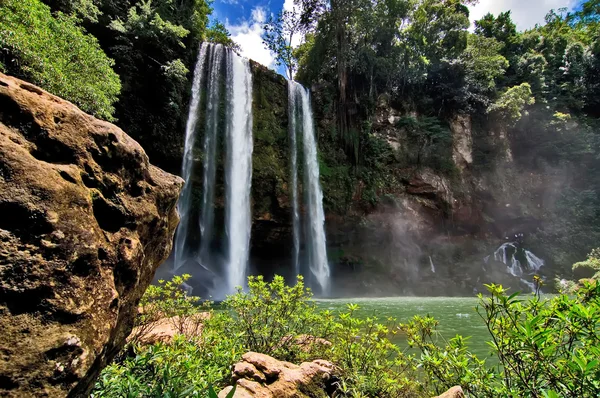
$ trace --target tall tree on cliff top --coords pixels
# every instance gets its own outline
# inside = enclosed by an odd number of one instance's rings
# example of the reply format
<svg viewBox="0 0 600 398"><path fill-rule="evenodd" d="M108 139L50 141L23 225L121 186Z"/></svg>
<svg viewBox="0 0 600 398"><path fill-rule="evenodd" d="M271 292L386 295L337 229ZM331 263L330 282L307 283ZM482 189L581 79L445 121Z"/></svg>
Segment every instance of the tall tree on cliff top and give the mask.
<svg viewBox="0 0 600 398"><path fill-rule="evenodd" d="M297 40L302 32L302 25L300 19L300 13L295 6L291 11L283 11L276 15L270 15L264 27L264 32L261 38L267 49L274 53L276 57L276 62L278 66L285 66L288 78L293 79L298 63L294 55L294 44Z"/></svg>
<svg viewBox="0 0 600 398"><path fill-rule="evenodd" d="M325 19L333 26L334 46L333 55L335 59L336 70L337 92L336 110L338 134L346 146L346 150L351 156L354 164L358 163L358 147L359 143L356 132L352 132L348 109L348 73L349 37L352 33L352 16L364 11L364 5L371 2L364 0L333 0L329 1L321 0L295 0L303 11L301 18L301 23L305 29L315 29L319 20Z"/></svg>

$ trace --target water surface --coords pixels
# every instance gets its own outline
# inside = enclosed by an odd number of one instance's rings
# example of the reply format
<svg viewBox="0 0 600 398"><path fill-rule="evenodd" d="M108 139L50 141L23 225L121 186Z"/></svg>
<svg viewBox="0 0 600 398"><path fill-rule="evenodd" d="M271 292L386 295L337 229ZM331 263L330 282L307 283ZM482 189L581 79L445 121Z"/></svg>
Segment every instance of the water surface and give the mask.
<svg viewBox="0 0 600 398"><path fill-rule="evenodd" d="M438 343L443 344L445 339L450 339L458 334L471 337L468 343L471 352L475 353L481 359L489 357L489 349L486 343L489 339L489 334L484 322L476 312L476 308L479 302L476 297L395 297L389 298L320 299L316 300L320 309L328 309L335 312L347 310L347 303L359 304L358 317L377 316L383 323L387 317L394 317L401 323L407 322L415 315L430 315L439 321L438 332L439 332ZM404 348L407 344L399 336L395 342Z"/></svg>

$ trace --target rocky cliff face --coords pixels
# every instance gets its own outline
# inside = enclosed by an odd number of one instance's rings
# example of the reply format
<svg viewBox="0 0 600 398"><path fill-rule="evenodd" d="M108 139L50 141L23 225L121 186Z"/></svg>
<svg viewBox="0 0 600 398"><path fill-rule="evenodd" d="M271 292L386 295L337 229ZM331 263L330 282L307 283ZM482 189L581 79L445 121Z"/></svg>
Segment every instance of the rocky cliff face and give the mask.
<svg viewBox="0 0 600 398"><path fill-rule="evenodd" d="M492 273L483 269L483 260L511 234L536 231L541 214L538 199L549 182L547 178L521 169L514 162L508 127L469 115L457 114L447 119L423 118L416 111L408 111L400 104L392 104L389 96L381 95L362 135L361 150L364 155L359 165L353 165L341 145L335 126L334 87L326 83L312 88L313 109L317 125L320 168L326 214L328 251L338 294L353 294L357 291L371 295L400 294L471 294L474 287L480 288ZM291 277L292 232L287 82L283 77L257 63L252 63L254 139L252 190L253 219L251 261L252 271L268 276L276 273ZM223 217L223 189L217 189L216 218ZM197 154L197 167L201 170L202 153ZM508 283L515 280L495 277L497 281ZM505 273L506 267L496 263L498 271ZM194 178L203 177L200 171Z"/></svg>
<svg viewBox="0 0 600 398"><path fill-rule="evenodd" d="M11 397L39 397L86 396L102 368L118 353L131 329L139 300L152 278L155 270L168 255L178 218L175 206L183 181L151 165L141 146L115 126L86 115L73 105L25 82L0 74L0 325L0 395Z"/></svg>

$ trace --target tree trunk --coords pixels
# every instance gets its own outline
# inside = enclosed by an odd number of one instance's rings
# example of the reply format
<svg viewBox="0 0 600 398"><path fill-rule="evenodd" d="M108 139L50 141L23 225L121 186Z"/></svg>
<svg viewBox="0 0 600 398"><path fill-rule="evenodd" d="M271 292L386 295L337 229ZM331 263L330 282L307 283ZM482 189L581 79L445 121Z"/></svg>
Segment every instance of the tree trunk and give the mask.
<svg viewBox="0 0 600 398"><path fill-rule="evenodd" d="M352 161L356 164L357 161L354 140L350 137L347 107L347 70L346 59L347 49L346 22L347 8L352 5L347 4L349 0L331 0L331 4L335 22L336 30L337 52L336 56L337 62L337 75L338 95L337 118L338 133L346 147L346 151L352 154L353 158Z"/></svg>

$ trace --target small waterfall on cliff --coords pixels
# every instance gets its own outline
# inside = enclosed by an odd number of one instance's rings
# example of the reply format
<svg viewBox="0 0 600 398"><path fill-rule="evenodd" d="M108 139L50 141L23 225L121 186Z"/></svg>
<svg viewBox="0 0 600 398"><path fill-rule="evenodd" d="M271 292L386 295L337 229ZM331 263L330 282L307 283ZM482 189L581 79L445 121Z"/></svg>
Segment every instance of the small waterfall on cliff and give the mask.
<svg viewBox="0 0 600 398"><path fill-rule="evenodd" d="M535 291L535 287L534 283L524 278L524 274L526 273L530 275L540 270L541 267L544 266L545 262L530 251L525 249L520 246L519 242L505 242L497 248L493 255L494 260L502 263L506 266L509 273L515 277L519 278L522 284L529 286L530 290ZM488 264L491 256L487 256L484 260ZM517 259L519 252L521 252L521 258L523 262Z"/></svg>
<svg viewBox="0 0 600 398"><path fill-rule="evenodd" d="M235 286L244 286L247 273L251 230L250 199L253 143L252 138L252 78L248 60L241 58L220 44L203 43L200 48L194 75L186 132L182 176L186 180L178 206L181 220L175 237L173 270L176 271L191 260L190 264L223 276L226 281L212 293L219 297L235 292ZM217 175L219 136L225 125L225 147L226 151L225 168L225 244L226 258L223 269L219 270L221 265L220 256L212 246L219 230L215 225L215 211ZM204 134L202 146L202 196L199 210L193 211L194 174L195 170L194 148L199 131L198 124L204 114ZM223 78L225 81L225 113L221 111ZM185 272L194 274L187 264Z"/></svg>
<svg viewBox="0 0 600 398"><path fill-rule="evenodd" d="M324 223L323 196L319 180L319 167L313 117L308 90L297 83L289 82L290 133L292 146L292 177L293 183L292 196L296 196L296 201L294 205L294 222L299 211L297 201L297 188L297 176L294 182L294 175L297 175L297 158L295 158L298 149L296 143L297 129L301 126L303 156L304 160L303 167L303 188L306 212L304 231L306 250L306 261L312 277L316 280L323 295L328 294L330 282L330 271L327 256ZM299 241L299 220L294 229L294 242ZM300 118L300 123L297 122L296 118ZM296 108L300 111L297 115Z"/></svg>
<svg viewBox="0 0 600 398"><path fill-rule="evenodd" d="M227 125L227 146L226 181L227 185L226 226L228 241L227 292L233 292L236 286L244 286L246 281L250 244L251 223L250 202L251 188L253 143L252 138L252 77L248 60L241 58L231 52L228 54L227 104L228 108Z"/></svg>
<svg viewBox="0 0 600 398"><path fill-rule="evenodd" d="M429 256L430 268L432 273L436 273L436 271L434 263L431 256Z"/></svg>
<svg viewBox="0 0 600 398"><path fill-rule="evenodd" d="M494 253L494 259L505 264L508 268L509 272L514 276L518 277L522 275L523 271L521 267L521 263L516 257L517 247L515 243L510 242L506 242L499 247Z"/></svg>

